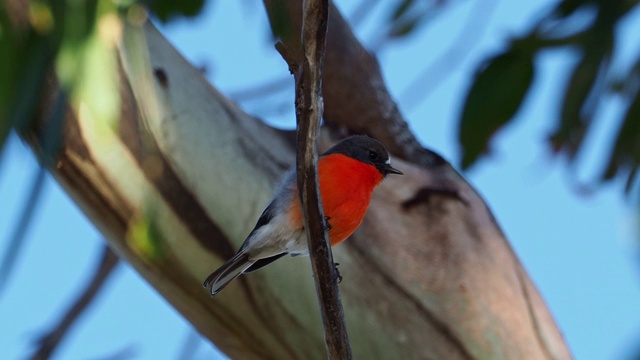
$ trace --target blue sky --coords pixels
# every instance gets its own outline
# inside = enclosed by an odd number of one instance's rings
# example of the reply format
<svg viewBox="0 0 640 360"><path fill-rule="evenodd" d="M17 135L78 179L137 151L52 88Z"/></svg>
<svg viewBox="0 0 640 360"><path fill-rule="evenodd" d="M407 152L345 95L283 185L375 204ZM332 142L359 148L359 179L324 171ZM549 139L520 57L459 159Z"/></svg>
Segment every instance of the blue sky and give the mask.
<svg viewBox="0 0 640 360"><path fill-rule="evenodd" d="M551 310L577 359L627 359L640 341L640 264L637 214L623 202L619 184L608 185L590 196L577 194L570 178L591 179L616 128L609 125L622 110L615 102L601 111L597 131L590 135L590 147L575 170L568 170L561 160L551 157L544 145L560 101L560 75L575 60L570 52L548 53L538 58L539 71L532 93L514 123L499 134L491 155L465 175L484 197ZM458 155L454 123L475 64L501 47L506 39L526 30L533 15L540 15L552 1L486 1L480 7L476 2L458 3L415 36L386 46L379 56L386 82L419 139L454 162ZM24 358L40 331L52 325L91 274L100 255L101 237L54 181L48 177L41 207L17 261L14 273L0 295L0 348L5 359ZM125 264L120 265L87 315L76 326L57 354L59 359L95 359L118 353L140 359L180 359L185 343L196 344L192 358L210 358L213 347L195 335L189 324ZM287 68L272 46L261 1L247 0L237 2L215 1L207 7L205 15L193 21L181 21L162 28L166 35L195 66L206 66L209 80L226 94L287 76ZM10 233L37 167L29 151L14 137L9 141L0 173L0 251L5 251ZM293 91L289 91L282 102L253 101L242 104L247 110L279 127L293 127ZM372 18L358 25L357 34L364 43L374 47L382 31L375 25L386 7L377 5ZM432 72L435 76L414 87L411 83L442 54L454 54L446 58L447 68ZM633 34L640 33L639 14L633 14L620 33L632 45ZM464 26L468 26L462 45L451 53L449 46ZM354 5L339 3L343 13L349 15ZM622 54L636 54L639 49L621 48Z"/></svg>

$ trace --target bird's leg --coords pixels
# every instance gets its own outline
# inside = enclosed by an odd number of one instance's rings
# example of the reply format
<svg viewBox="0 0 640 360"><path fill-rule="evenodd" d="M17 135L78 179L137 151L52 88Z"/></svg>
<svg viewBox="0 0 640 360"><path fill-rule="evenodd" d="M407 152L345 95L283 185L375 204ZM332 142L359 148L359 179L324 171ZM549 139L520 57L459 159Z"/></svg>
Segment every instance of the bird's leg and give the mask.
<svg viewBox="0 0 640 360"><path fill-rule="evenodd" d="M328 231L332 229L332 227L329 221L330 221L331 217L329 216L325 216L325 227L326 231Z"/></svg>
<svg viewBox="0 0 640 360"><path fill-rule="evenodd" d="M339 285L342 282L343 278L340 274L338 267L339 263L334 263L334 269L336 274L336 278Z"/></svg>
<svg viewBox="0 0 640 360"><path fill-rule="evenodd" d="M334 263L334 267L338 284L342 282L343 277L341 276L337 266L340 264L338 263ZM331 217L329 216L325 216L325 230L327 231L331 230L332 226L331 227L330 221Z"/></svg>

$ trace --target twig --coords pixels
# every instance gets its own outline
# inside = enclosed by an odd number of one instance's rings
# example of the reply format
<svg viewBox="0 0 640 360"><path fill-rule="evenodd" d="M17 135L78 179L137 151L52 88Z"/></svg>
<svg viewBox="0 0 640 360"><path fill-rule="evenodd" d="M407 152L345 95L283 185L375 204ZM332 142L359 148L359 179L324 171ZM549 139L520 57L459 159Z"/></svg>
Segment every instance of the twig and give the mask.
<svg viewBox="0 0 640 360"><path fill-rule="evenodd" d="M47 334L39 340L39 347L30 357L30 359L46 359L50 358L54 351L80 316L92 302L119 261L118 257L113 253L111 249L105 245L103 250L102 259L93 276L89 281L85 289L65 314L57 325Z"/></svg>
<svg viewBox="0 0 640 360"><path fill-rule="evenodd" d="M333 259L325 229L326 225L318 189L317 158L317 147L316 140L321 116L323 112L322 87L322 73L329 9L328 0L309 0L304 2L302 33L302 56L295 72L296 86L296 116L298 125L297 150L297 180L302 206L306 234L311 257L315 282L325 333L325 339L329 359L351 359L351 353ZM290 59L286 59L286 52L279 49L291 67L294 63Z"/></svg>

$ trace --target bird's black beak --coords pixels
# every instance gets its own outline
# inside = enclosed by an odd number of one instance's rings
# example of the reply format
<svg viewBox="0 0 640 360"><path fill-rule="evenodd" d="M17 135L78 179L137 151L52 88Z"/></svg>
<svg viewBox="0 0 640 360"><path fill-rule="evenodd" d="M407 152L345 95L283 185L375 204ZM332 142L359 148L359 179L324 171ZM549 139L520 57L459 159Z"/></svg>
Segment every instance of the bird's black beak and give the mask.
<svg viewBox="0 0 640 360"><path fill-rule="evenodd" d="M403 175L403 173L401 171L394 168L389 164L385 164L383 168L384 170L385 175L388 174L392 174Z"/></svg>

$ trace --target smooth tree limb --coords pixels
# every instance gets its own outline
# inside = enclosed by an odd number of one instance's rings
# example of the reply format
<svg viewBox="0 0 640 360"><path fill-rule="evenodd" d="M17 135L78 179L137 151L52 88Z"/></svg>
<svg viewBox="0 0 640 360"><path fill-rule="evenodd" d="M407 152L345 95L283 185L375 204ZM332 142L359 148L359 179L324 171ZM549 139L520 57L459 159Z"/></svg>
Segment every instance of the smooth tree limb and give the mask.
<svg viewBox="0 0 640 360"><path fill-rule="evenodd" d="M352 355L337 280L338 275L334 263L330 245L326 230L327 226L318 187L318 163L317 144L318 132L323 111L322 88L322 74L329 9L328 0L309 0L304 3L301 37L303 51L294 75L296 80L295 98L297 125L297 154L296 158L297 180L307 241L309 248L316 289L324 328L328 359L351 359Z"/></svg>

